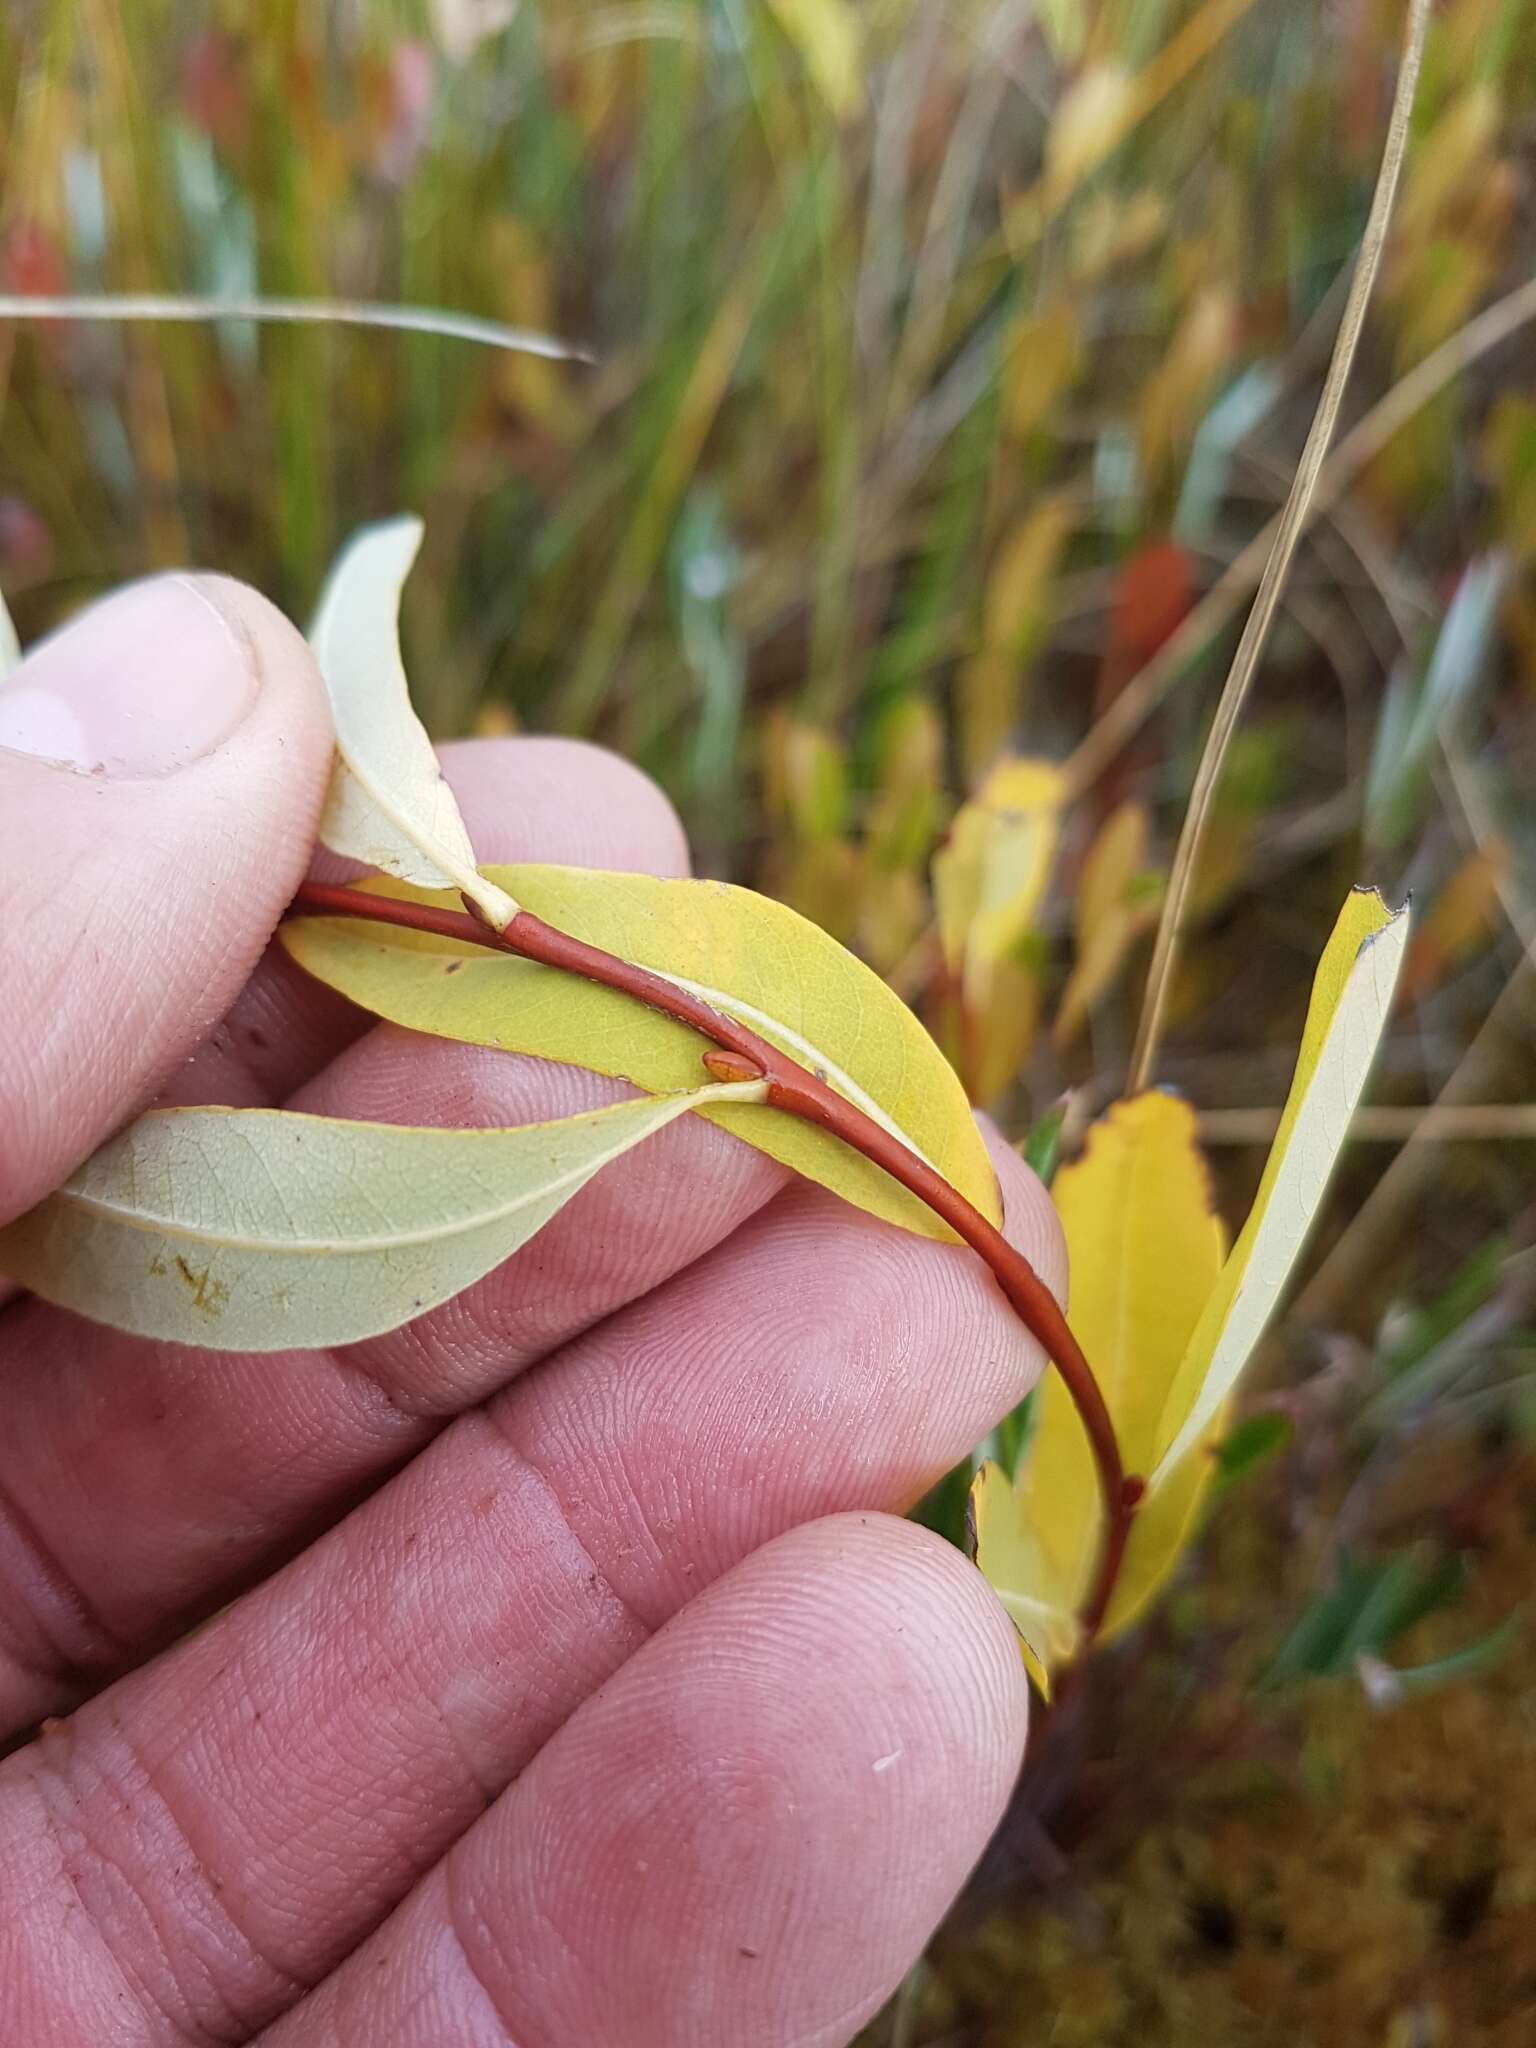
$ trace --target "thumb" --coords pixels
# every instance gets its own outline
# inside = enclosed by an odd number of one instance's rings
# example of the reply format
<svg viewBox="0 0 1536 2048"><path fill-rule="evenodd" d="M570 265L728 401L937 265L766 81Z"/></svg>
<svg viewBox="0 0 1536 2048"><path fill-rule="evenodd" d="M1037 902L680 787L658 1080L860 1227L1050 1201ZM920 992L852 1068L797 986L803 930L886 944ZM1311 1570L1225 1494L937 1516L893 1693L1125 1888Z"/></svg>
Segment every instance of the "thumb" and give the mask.
<svg viewBox="0 0 1536 2048"><path fill-rule="evenodd" d="M270 604L238 583L202 575L161 577L127 587L44 642L0 684L0 1222L32 1205L147 1099L232 1003L304 871L328 772L332 736L318 677L304 640Z"/></svg>

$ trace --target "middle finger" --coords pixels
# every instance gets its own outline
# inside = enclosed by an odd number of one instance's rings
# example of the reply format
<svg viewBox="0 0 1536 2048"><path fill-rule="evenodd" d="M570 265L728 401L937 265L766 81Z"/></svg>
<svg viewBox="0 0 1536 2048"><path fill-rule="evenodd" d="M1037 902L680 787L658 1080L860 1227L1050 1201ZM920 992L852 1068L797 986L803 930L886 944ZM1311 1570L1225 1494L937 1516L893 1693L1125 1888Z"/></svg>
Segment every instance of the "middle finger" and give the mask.
<svg viewBox="0 0 1536 2048"><path fill-rule="evenodd" d="M294 1565L170 1656L80 1710L67 1732L14 1759L18 1791L106 1862L133 1912L117 1921L118 1965L165 2018L166 2043L264 2024L354 1948L595 1688L691 1596L777 1532L844 1508L904 1508L1028 1388L1040 1356L970 1253L906 1235L855 1213L821 1191L795 1187L716 1252L457 1423L389 1486ZM1060 1241L1039 1185L1009 1156L1001 1160L1011 1236L1059 1283Z"/></svg>

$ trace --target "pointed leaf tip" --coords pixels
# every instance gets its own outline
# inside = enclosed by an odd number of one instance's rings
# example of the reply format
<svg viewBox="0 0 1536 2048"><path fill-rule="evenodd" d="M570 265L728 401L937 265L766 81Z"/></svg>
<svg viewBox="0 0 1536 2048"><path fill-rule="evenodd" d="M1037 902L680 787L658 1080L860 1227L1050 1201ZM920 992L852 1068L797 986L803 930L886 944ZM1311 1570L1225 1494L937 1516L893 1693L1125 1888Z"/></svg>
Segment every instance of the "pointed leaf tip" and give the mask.
<svg viewBox="0 0 1536 2048"><path fill-rule="evenodd" d="M361 529L344 548L328 577L309 637L327 691L337 738L337 760L320 828L321 841L332 850L421 886L456 889L471 899L495 930L503 929L517 911L516 902L479 873L466 827L428 736L412 707L398 639L398 616L402 589L425 531L418 516L404 515Z"/></svg>
<svg viewBox="0 0 1536 2048"><path fill-rule="evenodd" d="M1053 1189L1068 1245L1074 1305L1068 1320L1096 1372L1128 1472L1153 1475L1133 1529L1103 1634L1127 1627L1170 1575L1195 1524L1236 1380L1268 1322L1318 1208L1387 1021L1408 935L1408 909L1393 910L1375 889L1360 888L1349 896L1317 969L1292 1090L1252 1213L1226 1263L1191 1108L1160 1090L1119 1102L1092 1129L1082 1156L1059 1172ZM1102 1540L1103 1516L1088 1442L1064 1385L1054 1373L1042 1383L1029 1450L1014 1482L996 1465L978 1474L971 1497L977 1560L1025 1639L1026 1662L1044 1691L1053 1667L1076 1653L1075 1623Z"/></svg>
<svg viewBox="0 0 1536 2048"><path fill-rule="evenodd" d="M1357 887L1348 897L1317 968L1292 1085L1252 1210L1206 1307L1168 1395L1158 1429L1159 1452L1151 1483L1155 1492L1202 1438L1267 1327L1318 1213L1388 1020L1411 926L1407 906L1393 910L1375 888Z"/></svg>

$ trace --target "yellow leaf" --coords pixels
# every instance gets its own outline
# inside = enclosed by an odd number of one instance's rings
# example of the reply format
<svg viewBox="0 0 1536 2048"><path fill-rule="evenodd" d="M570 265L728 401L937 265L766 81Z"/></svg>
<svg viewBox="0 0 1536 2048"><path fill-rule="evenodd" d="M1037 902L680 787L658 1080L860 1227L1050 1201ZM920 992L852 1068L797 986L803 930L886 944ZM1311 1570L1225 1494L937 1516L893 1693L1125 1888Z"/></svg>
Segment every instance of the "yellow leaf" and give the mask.
<svg viewBox="0 0 1536 2048"><path fill-rule="evenodd" d="M489 698L482 702L474 717L472 731L475 738L500 738L514 736L521 732L522 726L515 708L504 700Z"/></svg>
<svg viewBox="0 0 1536 2048"><path fill-rule="evenodd" d="M984 1008L996 962L1013 952L1034 929L1056 854L1066 787L1059 766L1043 759L1013 758L998 763L973 800L956 813L948 839L933 860L933 882L941 943L950 972L961 981L967 1004Z"/></svg>
<svg viewBox="0 0 1536 2048"><path fill-rule="evenodd" d="M1058 205L1116 149L1135 123L1139 105L1135 81L1122 69L1108 64L1092 66L1081 73L1062 97L1054 113L1046 144L1046 190L1051 203Z"/></svg>
<svg viewBox="0 0 1536 2048"><path fill-rule="evenodd" d="M465 1289L530 1238L603 1167L687 1111L749 1095L754 1084L726 1084L668 1097L645 1097L563 1120L510 1129L411 1128L260 1109L190 1108L148 1112L95 1154L59 1191L0 1233L7 1272L45 1299L134 1334L225 1350L258 1351L350 1343L394 1328Z"/></svg>
<svg viewBox="0 0 1536 2048"><path fill-rule="evenodd" d="M485 272L499 283L501 316L517 326L538 333L558 326L561 316L553 265L548 251L526 221L505 214L482 223ZM524 351L500 351L490 367L498 397L561 442L572 444L586 428L585 410L568 385L564 366L555 360Z"/></svg>
<svg viewBox="0 0 1536 2048"><path fill-rule="evenodd" d="M1043 634L1048 615L1047 602L1060 555L1075 523L1075 513L1063 495L1045 498L1022 519L1001 546L989 572L985 593L981 647L967 664L959 684L966 768L971 775L983 771L1008 739L1018 715L1019 686Z"/></svg>
<svg viewBox="0 0 1536 2048"><path fill-rule="evenodd" d="M1073 1305L1068 1318L1105 1396L1127 1473L1148 1470L1165 1395L1220 1271L1223 1242L1189 1105L1153 1091L1117 1104L1090 1130L1082 1156L1058 1172L1052 1190L1067 1241ZM1086 1599L1103 1532L1102 1503L1089 1442L1062 1378L1050 1372L1042 1383L1026 1459L1006 1499L996 1479L974 1500L978 1563L1008 1604L1045 1674L1075 1648L1075 1617ZM1134 1619L1176 1563L1209 1471L1208 1460L1195 1460L1138 1515L1104 1631L1113 1634Z"/></svg>
<svg viewBox="0 0 1536 2048"><path fill-rule="evenodd" d="M835 837L789 843L768 862L766 881L771 894L845 945L851 936L863 895L858 848Z"/></svg>
<svg viewBox="0 0 1536 2048"><path fill-rule="evenodd" d="M1072 507L1059 495L1042 502L1023 518L1001 547L988 577L984 610L984 635L989 644L1017 654L1019 643L1035 633L1046 587L1072 522Z"/></svg>
<svg viewBox="0 0 1536 2048"><path fill-rule="evenodd" d="M1050 1699L1052 1672L1070 1659L1078 1643L1077 1599L1040 1551L1033 1519L1026 1513L1024 1500L1000 1465L988 1460L977 1472L971 1487L970 1514L977 1563L1018 1630L1030 1675L1044 1698Z"/></svg>
<svg viewBox="0 0 1536 2048"><path fill-rule="evenodd" d="M1252 1212L1225 1264L1190 1108L1173 1098L1150 1092L1118 1104L1091 1130L1083 1158L1059 1171L1053 1188L1067 1241L1074 1303L1069 1320L1102 1389L1126 1472L1149 1478L1104 1627L1107 1635L1128 1626L1166 1579L1189 1536L1236 1380L1273 1311L1321 1200L1389 1012L1407 937L1408 915L1390 911L1374 890L1351 894L1319 963L1291 1093ZM1085 1602L1103 1528L1096 1473L1085 1434L1059 1375L1044 1380L1026 1460L1012 1487L994 1466L979 1476L972 1494L978 1561L1026 1636L1031 1670L1043 1679L1074 1648L1070 1624Z"/></svg>
<svg viewBox="0 0 1536 2048"><path fill-rule="evenodd" d="M902 699L885 718L881 733L876 792L866 817L865 842L871 865L881 872L918 870L928 854L939 821L944 787L944 730L934 706L926 699L915 695Z"/></svg>
<svg viewBox="0 0 1536 2048"><path fill-rule="evenodd" d="M1134 911L1118 905L1096 924L1090 938L1082 944L1063 990L1052 1032L1053 1043L1063 1048L1071 1043L1096 1005L1111 987L1135 938L1150 920L1149 910Z"/></svg>
<svg viewBox="0 0 1536 2048"><path fill-rule="evenodd" d="M1475 179L1485 179L1504 127L1504 110L1499 89L1491 83L1477 83L1454 98L1425 133L1417 138L1407 163L1393 231L1403 247L1431 233L1459 194Z"/></svg>
<svg viewBox="0 0 1536 2048"><path fill-rule="evenodd" d="M1150 189L1128 192L1122 188L1088 195L1075 210L1069 229L1067 258L1074 286L1090 286L1117 268L1137 262L1166 239L1170 205L1167 195Z"/></svg>
<svg viewBox="0 0 1536 2048"><path fill-rule="evenodd" d="M1112 985L1134 940L1147 926L1155 910L1151 899L1133 900L1132 889L1143 871L1150 825L1144 805L1127 801L1106 820L1084 860L1075 903L1076 959L1063 994L1052 1034L1057 1044L1068 1045L1092 1009Z"/></svg>
<svg viewBox="0 0 1536 2048"><path fill-rule="evenodd" d="M848 801L847 748L821 728L780 716L771 720L765 737L766 797L771 812L785 820L799 839L818 840L837 837L843 831Z"/></svg>
<svg viewBox="0 0 1536 2048"><path fill-rule="evenodd" d="M1207 286L1195 293L1193 301L1176 329L1164 359L1144 385L1136 411L1143 475L1149 488L1160 478L1172 452L1191 437L1216 379L1229 375L1240 312L1235 294L1226 286Z"/></svg>
<svg viewBox="0 0 1536 2048"><path fill-rule="evenodd" d="M1145 867L1149 834L1149 820L1145 805L1130 801L1121 804L1103 823L1083 861L1074 910L1075 927L1080 950L1091 942L1097 927L1115 912L1124 908L1133 882Z"/></svg>
<svg viewBox="0 0 1536 2048"><path fill-rule="evenodd" d="M916 1018L874 973L796 912L747 890L714 882L531 866L487 870L529 910L561 930L671 978L790 1052L928 1160L994 1222L1001 1212L990 1162L959 1082ZM392 928L345 920L297 919L283 926L283 942L302 967L382 1017L425 1032L554 1059L627 1079L652 1093L695 1088L705 1044L694 1031L620 993L537 964ZM948 1238L947 1227L867 1160L829 1135L778 1109L735 1105L703 1112L746 1141L866 1210L923 1235ZM368 886L415 900L448 900L389 881Z"/></svg>
<svg viewBox="0 0 1536 2048"><path fill-rule="evenodd" d="M1154 1493L1199 1443L1268 1324L1322 1200L1391 1008L1409 930L1407 912L1390 910L1376 890L1356 889L1347 900L1317 969L1292 1086L1252 1209L1168 1391L1156 1433L1157 1462L1150 1478Z"/></svg>
<svg viewBox="0 0 1536 2048"><path fill-rule="evenodd" d="M1072 1327L1092 1364L1111 1413L1127 1473L1149 1471L1166 1393L1220 1272L1225 1235L1212 1207L1208 1173L1197 1143L1195 1115L1187 1102L1149 1091L1116 1105L1091 1131L1082 1157L1059 1170L1052 1189L1067 1241L1073 1298ZM1054 1541L1083 1591L1097 1550L1097 1502L1087 1441L1059 1375L1045 1385L1029 1461L1043 1526L1061 1525ZM1124 1626L1170 1563L1149 1507L1139 1518L1106 1626ZM1094 1526L1085 1526L1079 1504L1086 1493L1094 1496Z"/></svg>
<svg viewBox="0 0 1536 2048"><path fill-rule="evenodd" d="M991 1101L1015 1074L1033 1036L1039 1011L1038 973L1025 956L1056 856L1064 791L1062 773L1054 763L1030 758L1007 758L997 764L973 800L961 808L931 866L939 936L958 1016L951 1015L950 1039L959 1047L962 1070L973 1099Z"/></svg>
<svg viewBox="0 0 1536 2048"><path fill-rule="evenodd" d="M871 864L863 873L858 904L857 938L859 954L895 983L912 977L920 943L929 924L930 907L926 892L917 876L909 872L884 870Z"/></svg>
<svg viewBox="0 0 1536 2048"><path fill-rule="evenodd" d="M1005 344L1002 398L1007 427L1014 440L1025 441L1050 420L1051 413L1075 381L1084 357L1078 316L1072 305L1060 303L1041 310L1031 309L1016 322Z"/></svg>
<svg viewBox="0 0 1536 2048"><path fill-rule="evenodd" d="M841 118L855 110L862 92L861 42L857 15L847 0L768 0L784 32L799 51L811 79L833 113Z"/></svg>
<svg viewBox="0 0 1536 2048"><path fill-rule="evenodd" d="M1042 969L1034 959L1002 957L990 971L986 1007L967 1016L964 1037L963 1076L973 1101L982 1106L995 1101L1019 1074L1038 1030L1042 1000Z"/></svg>

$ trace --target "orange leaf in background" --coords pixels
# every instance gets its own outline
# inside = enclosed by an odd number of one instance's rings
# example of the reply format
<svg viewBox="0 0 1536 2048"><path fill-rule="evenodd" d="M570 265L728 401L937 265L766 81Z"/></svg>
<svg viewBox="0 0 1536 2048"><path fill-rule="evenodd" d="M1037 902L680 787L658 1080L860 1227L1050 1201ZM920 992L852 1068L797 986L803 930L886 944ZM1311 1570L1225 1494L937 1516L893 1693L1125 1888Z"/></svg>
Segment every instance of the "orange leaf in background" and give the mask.
<svg viewBox="0 0 1536 2048"><path fill-rule="evenodd" d="M3 271L6 287L9 291L31 295L58 296L69 289L67 264L57 241L39 223L22 220L12 227L5 243Z"/></svg>
<svg viewBox="0 0 1536 2048"><path fill-rule="evenodd" d="M242 68L240 55L232 38L213 28L195 32L185 44L182 57L181 106L187 117L225 152L234 156L243 148L249 127L250 91L248 76Z"/></svg>
<svg viewBox="0 0 1536 2048"><path fill-rule="evenodd" d="M1419 1001L1445 980L1450 971L1486 946L1497 909L1500 887L1510 871L1511 859L1508 843L1496 838L1470 856L1445 884L1414 935L1405 964L1399 1000L1403 1004Z"/></svg>
<svg viewBox="0 0 1536 2048"><path fill-rule="evenodd" d="M1119 572L1099 688L1099 710L1103 709L1135 671L1153 657L1182 622L1193 602L1195 591L1195 561L1189 550L1168 539L1147 542L1127 559Z"/></svg>
<svg viewBox="0 0 1536 2048"><path fill-rule="evenodd" d="M1109 619L1107 640L1095 691L1094 716L1102 717L1133 676L1152 658L1177 629L1192 606L1196 592L1196 564L1190 551L1170 539L1148 541L1127 558L1119 572ZM1144 733L1097 784L1096 800L1101 823L1131 793L1147 754L1148 736Z"/></svg>

